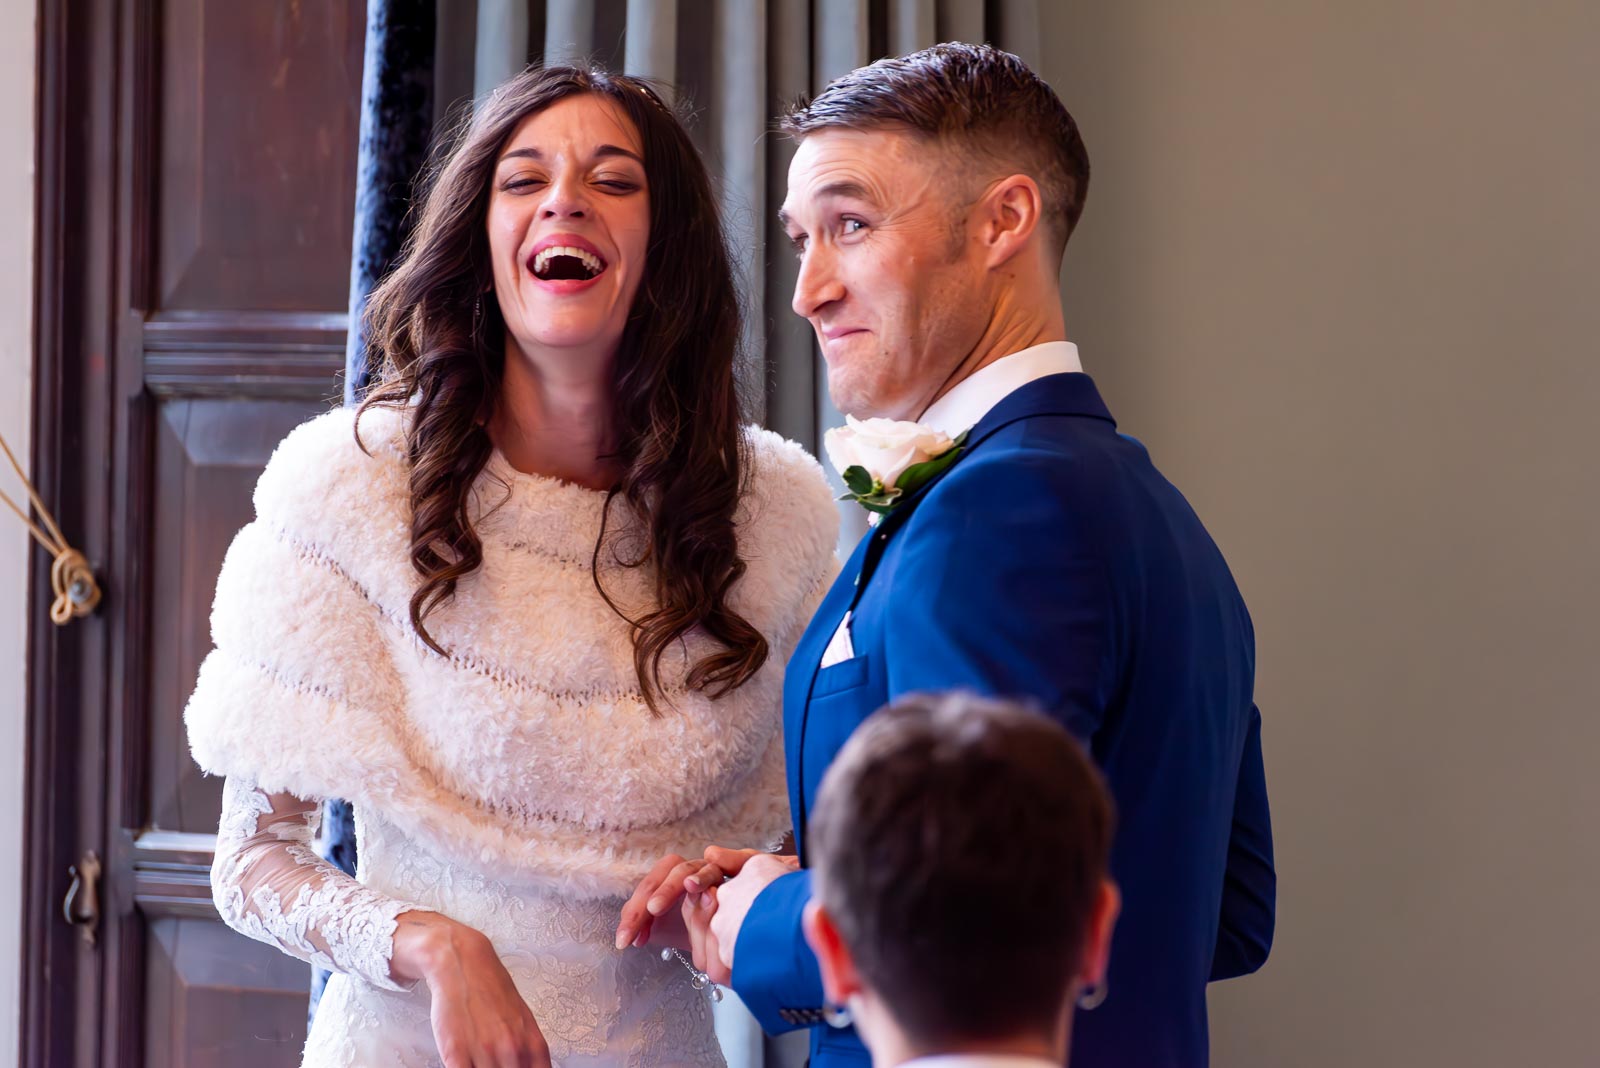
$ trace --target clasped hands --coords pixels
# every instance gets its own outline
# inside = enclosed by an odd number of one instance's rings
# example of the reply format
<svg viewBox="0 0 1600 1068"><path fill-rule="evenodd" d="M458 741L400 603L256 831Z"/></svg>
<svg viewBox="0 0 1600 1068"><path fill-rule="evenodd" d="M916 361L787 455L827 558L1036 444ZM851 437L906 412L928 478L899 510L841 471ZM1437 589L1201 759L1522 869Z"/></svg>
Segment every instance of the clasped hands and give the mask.
<svg viewBox="0 0 1600 1068"><path fill-rule="evenodd" d="M642 881L622 909L616 940L617 949L652 942L691 953L694 965L718 985L730 984L738 934L751 906L765 888L780 877L799 869L798 857L711 846L700 859L688 860L674 854L663 858Z"/></svg>
<svg viewBox="0 0 1600 1068"><path fill-rule="evenodd" d="M431 995L431 1023L443 1063L451 1068L490 1066L497 1068L549 1068L549 1048L534 1017L487 936L438 913L408 911L398 916L390 974L399 983L425 982ZM617 948L654 942L692 953L695 966L719 984L729 984L739 929L756 897L775 879L798 868L798 857L711 847L702 860L686 861L678 856L663 857L624 906L617 934Z"/></svg>

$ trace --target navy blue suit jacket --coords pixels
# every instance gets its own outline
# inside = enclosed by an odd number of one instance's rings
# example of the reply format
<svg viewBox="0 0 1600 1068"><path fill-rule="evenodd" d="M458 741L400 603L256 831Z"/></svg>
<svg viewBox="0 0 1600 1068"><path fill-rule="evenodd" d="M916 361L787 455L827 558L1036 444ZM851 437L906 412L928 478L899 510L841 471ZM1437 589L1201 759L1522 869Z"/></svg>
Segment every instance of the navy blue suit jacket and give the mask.
<svg viewBox="0 0 1600 1068"><path fill-rule="evenodd" d="M1103 1005L1074 1021L1072 1065L1194 1068L1208 1063L1206 983L1255 971L1267 957L1274 925L1275 880L1257 711L1253 703L1254 647L1251 619L1222 556L1185 499L1154 467L1142 445L1119 433L1088 375L1058 373L1013 391L973 428L964 453L942 476L902 503L862 540L795 650L787 671L784 700L789 786L798 847L806 861L806 818L824 772L851 733L873 711L906 692L960 689L1029 699L1085 741L1105 773L1119 808L1111 866L1123 896ZM733 986L769 1032L793 1029L824 1001L816 962L802 938L800 915L810 895L809 871L779 879L756 900L736 944ZM869 1063L853 1031L813 1030L812 1068ZM849 610L854 658L819 670L821 653ZM1005 982L997 976L974 976L973 982Z"/></svg>

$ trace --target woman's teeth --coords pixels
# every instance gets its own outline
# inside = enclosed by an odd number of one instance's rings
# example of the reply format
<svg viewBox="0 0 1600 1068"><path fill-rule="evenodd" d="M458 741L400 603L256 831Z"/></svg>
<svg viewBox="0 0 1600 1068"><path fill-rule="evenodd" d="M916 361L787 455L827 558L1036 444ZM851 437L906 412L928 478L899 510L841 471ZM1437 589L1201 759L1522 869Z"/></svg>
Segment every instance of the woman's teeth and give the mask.
<svg viewBox="0 0 1600 1068"><path fill-rule="evenodd" d="M594 254L585 250L568 246L551 246L540 251L534 259L533 270L536 276L544 280L587 280L595 277L605 269L605 262Z"/></svg>

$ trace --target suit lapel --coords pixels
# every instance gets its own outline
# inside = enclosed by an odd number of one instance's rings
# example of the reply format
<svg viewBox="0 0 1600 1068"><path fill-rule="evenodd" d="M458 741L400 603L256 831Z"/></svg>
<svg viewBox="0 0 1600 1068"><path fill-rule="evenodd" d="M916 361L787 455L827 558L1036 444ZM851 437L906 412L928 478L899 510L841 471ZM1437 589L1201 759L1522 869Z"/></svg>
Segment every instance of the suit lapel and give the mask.
<svg viewBox="0 0 1600 1068"><path fill-rule="evenodd" d="M1009 394L975 425L957 461L897 506L860 541L798 643L785 673L784 720L789 796L797 841L803 844L807 799L802 795L807 760L804 744L811 694L825 648L847 612L854 609L889 540L936 484L963 463L997 431L1019 420L1040 415L1065 415L1102 419L1116 425L1089 376L1081 373L1062 373L1038 379ZM812 759L831 760L833 753L813 754Z"/></svg>
<svg viewBox="0 0 1600 1068"><path fill-rule="evenodd" d="M970 457L983 443L1001 429L1020 420L1042 415L1062 415L1101 419L1115 426L1115 421L1100 396L1090 376L1081 372L1049 375L1022 386L1004 398L972 428L962 453L955 462L893 508L863 540L865 550L854 595L848 607L852 609L869 581L888 542L935 486Z"/></svg>
<svg viewBox="0 0 1600 1068"><path fill-rule="evenodd" d="M805 812L802 795L804 760L803 740L812 687L825 649L852 604L869 538L863 538L846 563L797 644L785 672L784 709L785 748L791 811L797 838L804 833Z"/></svg>

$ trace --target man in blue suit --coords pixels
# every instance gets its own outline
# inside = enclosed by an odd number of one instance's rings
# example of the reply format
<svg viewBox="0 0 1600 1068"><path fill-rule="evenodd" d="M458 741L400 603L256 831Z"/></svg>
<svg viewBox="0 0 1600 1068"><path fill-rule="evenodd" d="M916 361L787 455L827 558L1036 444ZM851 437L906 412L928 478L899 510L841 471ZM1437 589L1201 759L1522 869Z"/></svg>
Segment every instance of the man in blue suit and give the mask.
<svg viewBox="0 0 1600 1068"><path fill-rule="evenodd" d="M1249 615L1221 554L1184 498L1117 427L1067 337L1058 291L1059 264L1087 192L1088 160L1075 124L1052 91L1015 57L985 46L944 45L853 71L786 117L785 130L799 141L782 215L802 262L792 305L817 331L835 404L853 416L921 423L916 428L869 421L829 440L860 500L879 513L797 647L786 674L784 721L798 859L713 849L706 856L732 879L704 872L687 884L704 901L687 911L701 967L733 987L770 1032L813 1026L812 1068L869 1063L851 1029L828 1027L817 967L801 929L810 896L805 819L830 761L865 717L906 692L959 689L1028 700L1084 740L1104 771L1120 812L1110 866L1124 899L1105 987L1084 998L1074 1026L1073 1066L1195 1067L1208 1063L1205 984L1259 969L1273 932L1275 886ZM1006 907L1006 872L996 870L993 897L970 902L974 911ZM972 974L972 984L1006 984L1005 974ZM655 896L674 898L681 878Z"/></svg>

